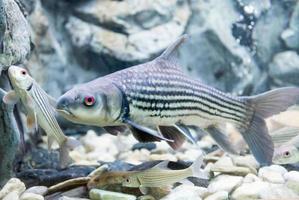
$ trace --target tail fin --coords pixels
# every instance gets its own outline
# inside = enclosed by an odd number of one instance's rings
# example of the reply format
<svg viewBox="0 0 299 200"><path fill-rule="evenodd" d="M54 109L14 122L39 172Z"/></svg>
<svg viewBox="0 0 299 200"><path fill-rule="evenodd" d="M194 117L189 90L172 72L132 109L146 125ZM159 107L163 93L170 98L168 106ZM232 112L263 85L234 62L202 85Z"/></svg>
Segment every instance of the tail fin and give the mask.
<svg viewBox="0 0 299 200"><path fill-rule="evenodd" d="M201 154L201 155L197 157L197 158L190 167L192 172L192 176L195 177L205 179L207 178L207 176L201 168L201 167L203 163L203 154Z"/></svg>
<svg viewBox="0 0 299 200"><path fill-rule="evenodd" d="M296 103L299 98L299 88L291 87L286 87L284 88L276 89L262 94L250 97L243 97L250 105L254 110L250 125L247 130L241 131L242 135L247 143L254 156L258 162L262 165L268 165L272 163L273 152L274 150L274 146L270 136L264 119L271 116L279 113L286 110L290 106Z"/></svg>
<svg viewBox="0 0 299 200"><path fill-rule="evenodd" d="M59 149L60 161L60 167L63 168L67 167L71 162L71 159L69 155L69 151L74 149L75 148L80 145L80 142L74 138L70 137L67 137L66 142L61 145Z"/></svg>

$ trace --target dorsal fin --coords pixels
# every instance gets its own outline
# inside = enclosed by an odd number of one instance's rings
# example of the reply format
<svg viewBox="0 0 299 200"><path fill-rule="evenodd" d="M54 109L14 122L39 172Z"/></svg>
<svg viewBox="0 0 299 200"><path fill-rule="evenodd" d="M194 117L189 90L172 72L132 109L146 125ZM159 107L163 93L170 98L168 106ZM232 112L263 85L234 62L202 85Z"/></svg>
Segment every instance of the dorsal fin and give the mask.
<svg viewBox="0 0 299 200"><path fill-rule="evenodd" d="M158 58L164 59L169 61L175 64L177 63L177 56L178 50L177 52L178 48L182 45L181 44L185 42L188 38L187 34L185 34L180 37L167 48Z"/></svg>

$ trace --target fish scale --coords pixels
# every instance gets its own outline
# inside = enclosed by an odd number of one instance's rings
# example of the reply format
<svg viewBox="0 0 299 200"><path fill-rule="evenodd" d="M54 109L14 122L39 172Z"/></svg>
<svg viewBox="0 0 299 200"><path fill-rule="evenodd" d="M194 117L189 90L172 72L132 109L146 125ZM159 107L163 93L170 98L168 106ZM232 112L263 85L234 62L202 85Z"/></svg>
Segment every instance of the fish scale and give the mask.
<svg viewBox="0 0 299 200"><path fill-rule="evenodd" d="M128 113L132 116L142 113L151 118L173 118L175 121L178 117L185 116L193 116L208 119L215 119L231 121L240 125L243 126L248 117L248 105L240 98L233 97L227 94L217 92L212 88L204 87L197 81L191 81L179 70L169 66L162 68L156 63L157 61L153 61L153 63L149 63L148 70L142 70L141 72L137 69L133 69L130 71L120 71L119 73L115 73L113 77L115 83L120 83L118 86L123 90L131 111L135 110L136 113Z"/></svg>

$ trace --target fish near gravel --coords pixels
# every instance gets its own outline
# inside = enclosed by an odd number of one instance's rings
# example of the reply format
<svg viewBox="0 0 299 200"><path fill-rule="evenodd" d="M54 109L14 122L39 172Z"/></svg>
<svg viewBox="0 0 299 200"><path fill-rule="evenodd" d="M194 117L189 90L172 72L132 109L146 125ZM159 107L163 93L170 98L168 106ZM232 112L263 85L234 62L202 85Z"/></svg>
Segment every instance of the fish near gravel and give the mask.
<svg viewBox="0 0 299 200"><path fill-rule="evenodd" d="M203 156L201 155L196 159L190 167L184 169L174 170L167 168L169 161L163 161L156 165L148 169L137 171L132 171L106 172L92 178L88 184L88 188L92 188L94 187L101 188L108 185L120 184L124 187L135 188L139 188L141 193L146 194L149 188L153 188L170 186L177 182L188 183L192 183L186 178L191 177L195 177L203 179L207 178L206 174L201 170L201 166L203 162Z"/></svg>
<svg viewBox="0 0 299 200"><path fill-rule="evenodd" d="M237 128L245 140L257 161L262 165L269 165L272 161L274 147L265 122L266 118L279 113L296 103L299 97L299 88L293 87L288 87L276 89L254 96L234 96L215 89L185 75L178 64L177 55L178 49L187 38L184 34L171 45L158 57L152 61L125 69L77 86L63 94L58 100L57 109L65 118L75 123L99 126L105 128L108 133L115 134L121 132L128 127L139 142L148 142L165 140L173 149L177 149L182 145L186 138L193 142L193 139L188 131L188 126L195 125L207 131L223 150L235 155L236 151L230 141L221 128L228 123Z"/></svg>
<svg viewBox="0 0 299 200"><path fill-rule="evenodd" d="M45 131L48 137L48 148L50 149L54 140L59 144L60 160L60 166L65 168L70 161L69 150L74 148L78 146L79 142L72 138L65 136L60 127L55 117L55 109L56 101L45 92L28 73L25 69L15 66L10 66L8 70L8 75L14 90L9 91L3 98L3 101L7 104L15 104L19 101L21 102L25 109L27 117L27 124L28 128L36 130L38 125Z"/></svg>

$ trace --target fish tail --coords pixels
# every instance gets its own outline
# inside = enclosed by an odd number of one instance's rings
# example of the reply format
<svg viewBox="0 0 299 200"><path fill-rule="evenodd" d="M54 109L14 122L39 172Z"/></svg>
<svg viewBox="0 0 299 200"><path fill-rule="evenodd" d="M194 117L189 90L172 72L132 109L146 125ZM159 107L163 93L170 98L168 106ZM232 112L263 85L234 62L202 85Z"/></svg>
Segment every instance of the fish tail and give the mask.
<svg viewBox="0 0 299 200"><path fill-rule="evenodd" d="M190 167L192 174L193 177L202 178L207 178L207 176L203 171L202 169L201 171L201 167L203 163L203 156L201 153L201 155L197 157L197 158Z"/></svg>
<svg viewBox="0 0 299 200"><path fill-rule="evenodd" d="M272 163L272 159L274 150L274 145L272 141L271 137L268 133L268 129L264 119L281 112L286 110L290 106L296 103L299 98L299 88L293 87L286 87L273 90L263 93L259 95L248 97L242 97L247 102L248 106L248 115L246 128L239 128L241 133L243 137L247 143L252 153L258 162L262 165L269 165Z"/></svg>
<svg viewBox="0 0 299 200"><path fill-rule="evenodd" d="M66 137L66 138L65 142L61 145L60 146L59 150L60 160L60 167L63 168L67 167L71 162L71 159L69 155L70 150L72 150L81 144L80 143L78 140L77 140L71 137Z"/></svg>

